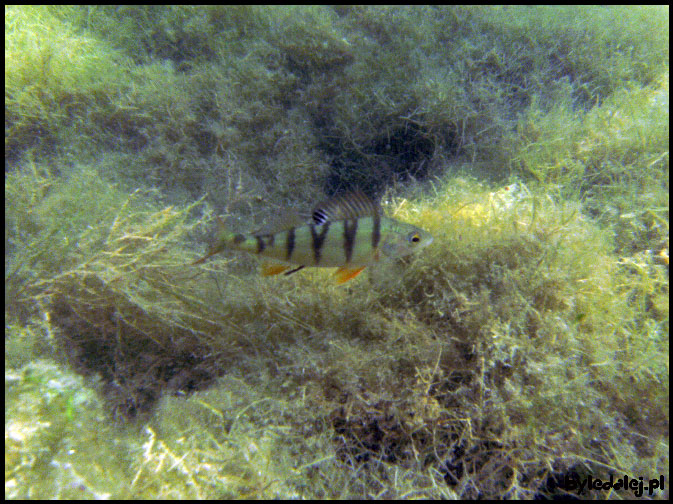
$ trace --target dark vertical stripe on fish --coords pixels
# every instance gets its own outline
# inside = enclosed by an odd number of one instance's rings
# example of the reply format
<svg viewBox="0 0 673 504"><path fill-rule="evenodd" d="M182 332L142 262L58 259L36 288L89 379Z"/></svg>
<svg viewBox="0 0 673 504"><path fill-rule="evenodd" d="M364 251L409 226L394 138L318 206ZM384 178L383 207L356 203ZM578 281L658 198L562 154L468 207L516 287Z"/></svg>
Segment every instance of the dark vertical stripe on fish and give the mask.
<svg viewBox="0 0 673 504"><path fill-rule="evenodd" d="M343 220L344 232L344 248L346 263L350 262L352 257L358 225L358 219L352 220Z"/></svg>
<svg viewBox="0 0 673 504"><path fill-rule="evenodd" d="M321 226L320 234L316 232L316 225L310 225L310 229L312 240L312 248L313 248L315 264L319 264L321 257L321 250L330 227L330 222L327 222Z"/></svg>
<svg viewBox="0 0 673 504"><path fill-rule="evenodd" d="M264 239L262 236L255 236L255 237L257 244L257 252L258 254L262 252L265 248L265 244Z"/></svg>
<svg viewBox="0 0 673 504"><path fill-rule="evenodd" d="M380 241L381 236L380 231L380 216L378 213L372 216L373 221L372 238L372 249L375 251Z"/></svg>
<svg viewBox="0 0 673 504"><path fill-rule="evenodd" d="M295 245L295 227L288 229L286 236L286 260L290 261Z"/></svg>

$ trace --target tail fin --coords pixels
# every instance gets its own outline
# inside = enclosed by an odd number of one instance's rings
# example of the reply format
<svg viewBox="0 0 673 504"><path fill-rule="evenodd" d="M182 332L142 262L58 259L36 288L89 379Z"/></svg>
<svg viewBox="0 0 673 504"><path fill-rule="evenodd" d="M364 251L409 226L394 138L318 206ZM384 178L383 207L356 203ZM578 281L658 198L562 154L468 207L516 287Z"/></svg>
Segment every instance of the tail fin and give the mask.
<svg viewBox="0 0 673 504"><path fill-rule="evenodd" d="M216 235L216 239L206 255L190 264L191 265L196 265L201 264L209 258L214 255L223 251L226 247L226 240L225 238L228 234L226 227L222 220L218 215L217 219L218 225L218 229Z"/></svg>
<svg viewBox="0 0 673 504"><path fill-rule="evenodd" d="M200 264L204 262L210 257L216 253L218 252L209 253L208 254L195 261L189 264L191 265L191 266Z"/></svg>

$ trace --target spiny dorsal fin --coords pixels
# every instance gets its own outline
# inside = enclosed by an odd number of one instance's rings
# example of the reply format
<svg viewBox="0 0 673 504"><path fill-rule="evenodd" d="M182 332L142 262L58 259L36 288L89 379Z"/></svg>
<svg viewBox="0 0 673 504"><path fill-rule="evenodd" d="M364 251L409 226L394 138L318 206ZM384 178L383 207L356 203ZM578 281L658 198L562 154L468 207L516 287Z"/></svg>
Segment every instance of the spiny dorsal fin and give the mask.
<svg viewBox="0 0 673 504"><path fill-rule="evenodd" d="M312 212L312 220L314 224L320 225L330 221L336 221L376 215L380 214L380 208L366 195L360 191L350 193L346 193L332 198L316 206Z"/></svg>

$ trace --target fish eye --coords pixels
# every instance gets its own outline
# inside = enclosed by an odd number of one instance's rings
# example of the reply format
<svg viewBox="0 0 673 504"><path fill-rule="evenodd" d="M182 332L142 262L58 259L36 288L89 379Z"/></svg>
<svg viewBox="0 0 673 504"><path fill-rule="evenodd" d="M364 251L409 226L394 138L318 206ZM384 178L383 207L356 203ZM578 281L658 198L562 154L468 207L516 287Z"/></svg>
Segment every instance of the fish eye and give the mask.
<svg viewBox="0 0 673 504"><path fill-rule="evenodd" d="M414 234L410 235L410 241L414 243L418 243L420 240L421 239L419 234L417 233L412 233Z"/></svg>

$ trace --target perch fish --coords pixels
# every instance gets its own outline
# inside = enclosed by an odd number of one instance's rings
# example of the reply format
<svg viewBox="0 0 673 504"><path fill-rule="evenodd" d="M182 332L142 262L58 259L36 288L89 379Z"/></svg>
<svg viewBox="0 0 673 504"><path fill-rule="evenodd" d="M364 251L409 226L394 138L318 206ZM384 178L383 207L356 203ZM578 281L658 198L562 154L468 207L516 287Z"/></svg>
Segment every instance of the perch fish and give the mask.
<svg viewBox="0 0 673 504"><path fill-rule="evenodd" d="M263 275L273 275L284 273L288 275L306 267L337 267L335 274L339 285L355 277L366 267L384 258L394 258L408 255L429 245L433 239L427 231L412 225L383 215L379 206L361 192L353 192L333 198L315 207L307 223L268 233L239 234L227 230L221 222L213 245L207 255L192 264L200 264L210 257L227 249L239 250L273 259L275 263L263 267Z"/></svg>

